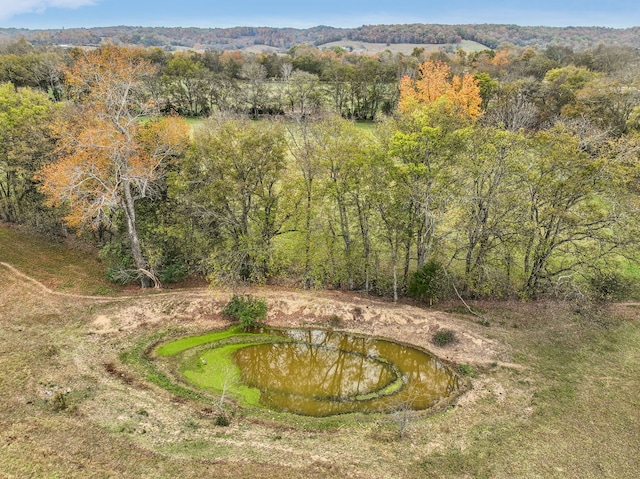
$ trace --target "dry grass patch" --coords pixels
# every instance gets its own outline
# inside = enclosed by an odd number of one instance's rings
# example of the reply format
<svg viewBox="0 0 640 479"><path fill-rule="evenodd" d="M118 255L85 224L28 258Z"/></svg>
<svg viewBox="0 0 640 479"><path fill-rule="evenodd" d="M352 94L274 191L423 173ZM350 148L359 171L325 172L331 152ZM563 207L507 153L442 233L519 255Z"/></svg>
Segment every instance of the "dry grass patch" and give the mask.
<svg viewBox="0 0 640 479"><path fill-rule="evenodd" d="M106 281L103 267L97 260L95 254L77 247L73 248L66 244L30 234L13 226L4 225L0 223L0 262L8 263L23 272L27 272L34 278L53 290L62 292L106 295L118 293L119 289Z"/></svg>

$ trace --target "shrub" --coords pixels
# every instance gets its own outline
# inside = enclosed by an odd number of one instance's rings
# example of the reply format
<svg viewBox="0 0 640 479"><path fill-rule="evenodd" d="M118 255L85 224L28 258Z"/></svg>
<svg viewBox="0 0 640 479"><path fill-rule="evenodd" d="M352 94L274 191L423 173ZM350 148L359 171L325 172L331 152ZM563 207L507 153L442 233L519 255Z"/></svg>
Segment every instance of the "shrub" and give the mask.
<svg viewBox="0 0 640 479"><path fill-rule="evenodd" d="M66 410L68 406L67 403L65 394L61 392L58 392L53 396L51 406L53 410L57 412L61 411Z"/></svg>
<svg viewBox="0 0 640 479"><path fill-rule="evenodd" d="M189 272L189 268L186 264L174 262L166 265L161 269L158 275L159 280L163 283L175 283L181 280L186 277Z"/></svg>
<svg viewBox="0 0 640 479"><path fill-rule="evenodd" d="M439 330L433 335L432 340L433 343L441 347L451 343L455 342L456 340L455 332L451 330L446 329Z"/></svg>
<svg viewBox="0 0 640 479"><path fill-rule="evenodd" d="M136 272L130 255L122 242L109 242L100 250L99 255L100 260L106 264L105 273L106 279L112 283L124 285L134 283L137 279Z"/></svg>
<svg viewBox="0 0 640 479"><path fill-rule="evenodd" d="M110 283L122 285L126 285L134 283L138 279L138 275L136 274L135 270L127 268L116 266L110 266L105 269L105 274L106 278Z"/></svg>
<svg viewBox="0 0 640 479"><path fill-rule="evenodd" d="M430 260L423 267L416 271L411 279L408 290L409 296L420 301L427 301L431 304L441 299L445 296L447 284L444 268L434 260Z"/></svg>
<svg viewBox="0 0 640 479"><path fill-rule="evenodd" d="M226 427L230 425L230 421L229 417L225 414L223 413L219 413L221 414L216 415L213 421L215 426Z"/></svg>
<svg viewBox="0 0 640 479"><path fill-rule="evenodd" d="M341 317L336 314L332 314L328 319L327 322L329 326L330 327L334 328L338 328L343 326L343 321Z"/></svg>
<svg viewBox="0 0 640 479"><path fill-rule="evenodd" d="M596 301L603 302L624 299L629 293L631 289L630 281L628 280L618 273L614 272L606 272L600 271L589 279L592 297Z"/></svg>
<svg viewBox="0 0 640 479"><path fill-rule="evenodd" d="M267 311L267 305L265 300L261 298L255 298L251 295L240 295L234 294L230 302L225 307L222 312L224 316L233 321L237 321L245 330L266 319Z"/></svg>

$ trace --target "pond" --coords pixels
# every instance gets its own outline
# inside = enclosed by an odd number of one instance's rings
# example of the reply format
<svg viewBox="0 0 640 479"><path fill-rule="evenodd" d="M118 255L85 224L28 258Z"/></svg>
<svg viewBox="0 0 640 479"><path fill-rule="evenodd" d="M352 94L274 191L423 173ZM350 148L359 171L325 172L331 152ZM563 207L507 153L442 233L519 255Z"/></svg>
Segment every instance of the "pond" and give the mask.
<svg viewBox="0 0 640 479"><path fill-rule="evenodd" d="M424 350L385 339L318 329L282 329L264 328L248 331L232 328L225 331L220 331L174 340L158 347L155 352L181 379L198 388L233 396L242 404L316 417L355 412L389 412L400 409L423 410L460 391L461 383L459 376L435 357Z"/></svg>

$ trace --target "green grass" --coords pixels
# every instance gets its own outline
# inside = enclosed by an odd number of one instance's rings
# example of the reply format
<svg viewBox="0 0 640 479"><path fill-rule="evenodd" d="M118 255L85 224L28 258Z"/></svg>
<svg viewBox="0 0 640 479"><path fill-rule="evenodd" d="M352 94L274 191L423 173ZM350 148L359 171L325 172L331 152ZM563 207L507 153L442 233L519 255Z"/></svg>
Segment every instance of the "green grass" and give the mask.
<svg viewBox="0 0 640 479"><path fill-rule="evenodd" d="M640 263L630 261L626 259L621 260L622 266L622 273L625 279L635 286L632 290L632 294L636 297L640 297L640 290L637 286L640 282Z"/></svg>
<svg viewBox="0 0 640 479"><path fill-rule="evenodd" d="M219 394L230 394L247 406L257 406L260 398L260 393L258 389L245 386L240 381L241 372L231 357L237 350L250 345L281 338L257 333L246 333L240 324L221 331L215 331L199 335L190 336L171 341L161 345L155 349L155 353L162 358L171 358L190 350L195 350L180 360L179 372L192 384L206 390L212 390ZM172 382L151 363L140 346L132 352L131 357L139 357L138 361L146 364L147 376L155 378L154 383L174 392L180 386ZM236 340L237 337L241 342L226 344L224 340ZM205 345L212 345L207 349L198 348ZM248 343L243 341L245 339L254 340ZM191 391L186 395L191 396ZM152 338L152 342L158 339ZM219 343L214 345L210 343Z"/></svg>
<svg viewBox="0 0 640 479"><path fill-rule="evenodd" d="M241 326L238 325L222 331L215 331L200 335L196 335L178 339L164 344L160 346L156 349L156 353L160 356L165 357L170 357L192 348L209 343L220 340L238 336L252 336L252 333L244 333Z"/></svg>
<svg viewBox="0 0 640 479"><path fill-rule="evenodd" d="M185 120L187 123L193 127L196 127L200 125L205 121L206 121L206 118L200 117L186 117Z"/></svg>
<svg viewBox="0 0 640 479"><path fill-rule="evenodd" d="M370 132L374 131L376 127L376 123L373 121L356 121L355 124L357 127L364 131Z"/></svg>
<svg viewBox="0 0 640 479"><path fill-rule="evenodd" d="M241 372L231 357L237 350L248 346L248 344L230 344L221 347L210 349L202 353L198 359L206 360L206 365L200 362L190 366L183 371L184 376L193 384L202 388L214 390L219 393L228 392L241 401L244 405L257 406L261 397L258 389L245 386L240 381Z"/></svg>
<svg viewBox="0 0 640 479"><path fill-rule="evenodd" d="M150 358L147 352L149 345L161 340L169 332L161 332L148 337L144 337L135 344L134 347L120 354L120 360L124 363L136 369L140 375L147 381L160 387L179 397L190 399L197 401L206 401L207 399L203 394L183 386L170 379L166 374L158 369Z"/></svg>
<svg viewBox="0 0 640 479"><path fill-rule="evenodd" d="M99 262L94 253L71 248L65 244L24 232L12 227L0 225L0 261L8 263L22 272L36 279L55 291L101 295L110 295L116 293L120 290L105 279L103 266Z"/></svg>
<svg viewBox="0 0 640 479"><path fill-rule="evenodd" d="M640 420L637 411L640 406L640 355L636 347L640 342L640 325L634 320L604 327L573 318L565 312L560 324L556 323L539 331L519 332L511 335L511 344L522 352L523 371L512 371L514 390L505 392L513 395L518 388L523 388L521 414L504 412L510 409L508 398L503 404L487 402L479 406L479 411L487 416L471 426L465 434L465 447L450 445L435 451L418 463L424 478L467 477L481 478L502 477L532 478L537 477L560 478L634 478L640 461L633 451L640 446Z"/></svg>

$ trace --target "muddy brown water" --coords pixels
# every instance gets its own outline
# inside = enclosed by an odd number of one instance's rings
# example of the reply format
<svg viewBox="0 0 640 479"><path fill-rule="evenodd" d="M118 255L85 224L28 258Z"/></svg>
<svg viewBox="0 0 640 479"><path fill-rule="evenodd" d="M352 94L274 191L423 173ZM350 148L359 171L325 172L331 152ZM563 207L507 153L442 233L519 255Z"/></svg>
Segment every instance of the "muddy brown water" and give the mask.
<svg viewBox="0 0 640 479"><path fill-rule="evenodd" d="M244 387L259 391L258 405L271 409L303 415L320 417L353 412L391 412L401 410L424 410L457 393L461 386L461 380L457 374L437 358L423 350L389 340L325 330L287 329L263 329L255 331L256 342L252 341L252 336L242 336L230 354L233 362L239 370L239 380ZM206 350L192 357L195 362L207 356ZM193 368L208 368L216 365L193 364ZM205 346L211 350L218 347L215 341Z"/></svg>
<svg viewBox="0 0 640 479"><path fill-rule="evenodd" d="M322 416L355 411L369 412L388 411L406 408L415 409L426 409L459 389L458 377L433 356L421 350L385 340L320 330L287 330L282 332L291 342L254 345L238 350L234 355L234 360L241 370L244 383L261 390L261 403L269 407L312 416Z"/></svg>

